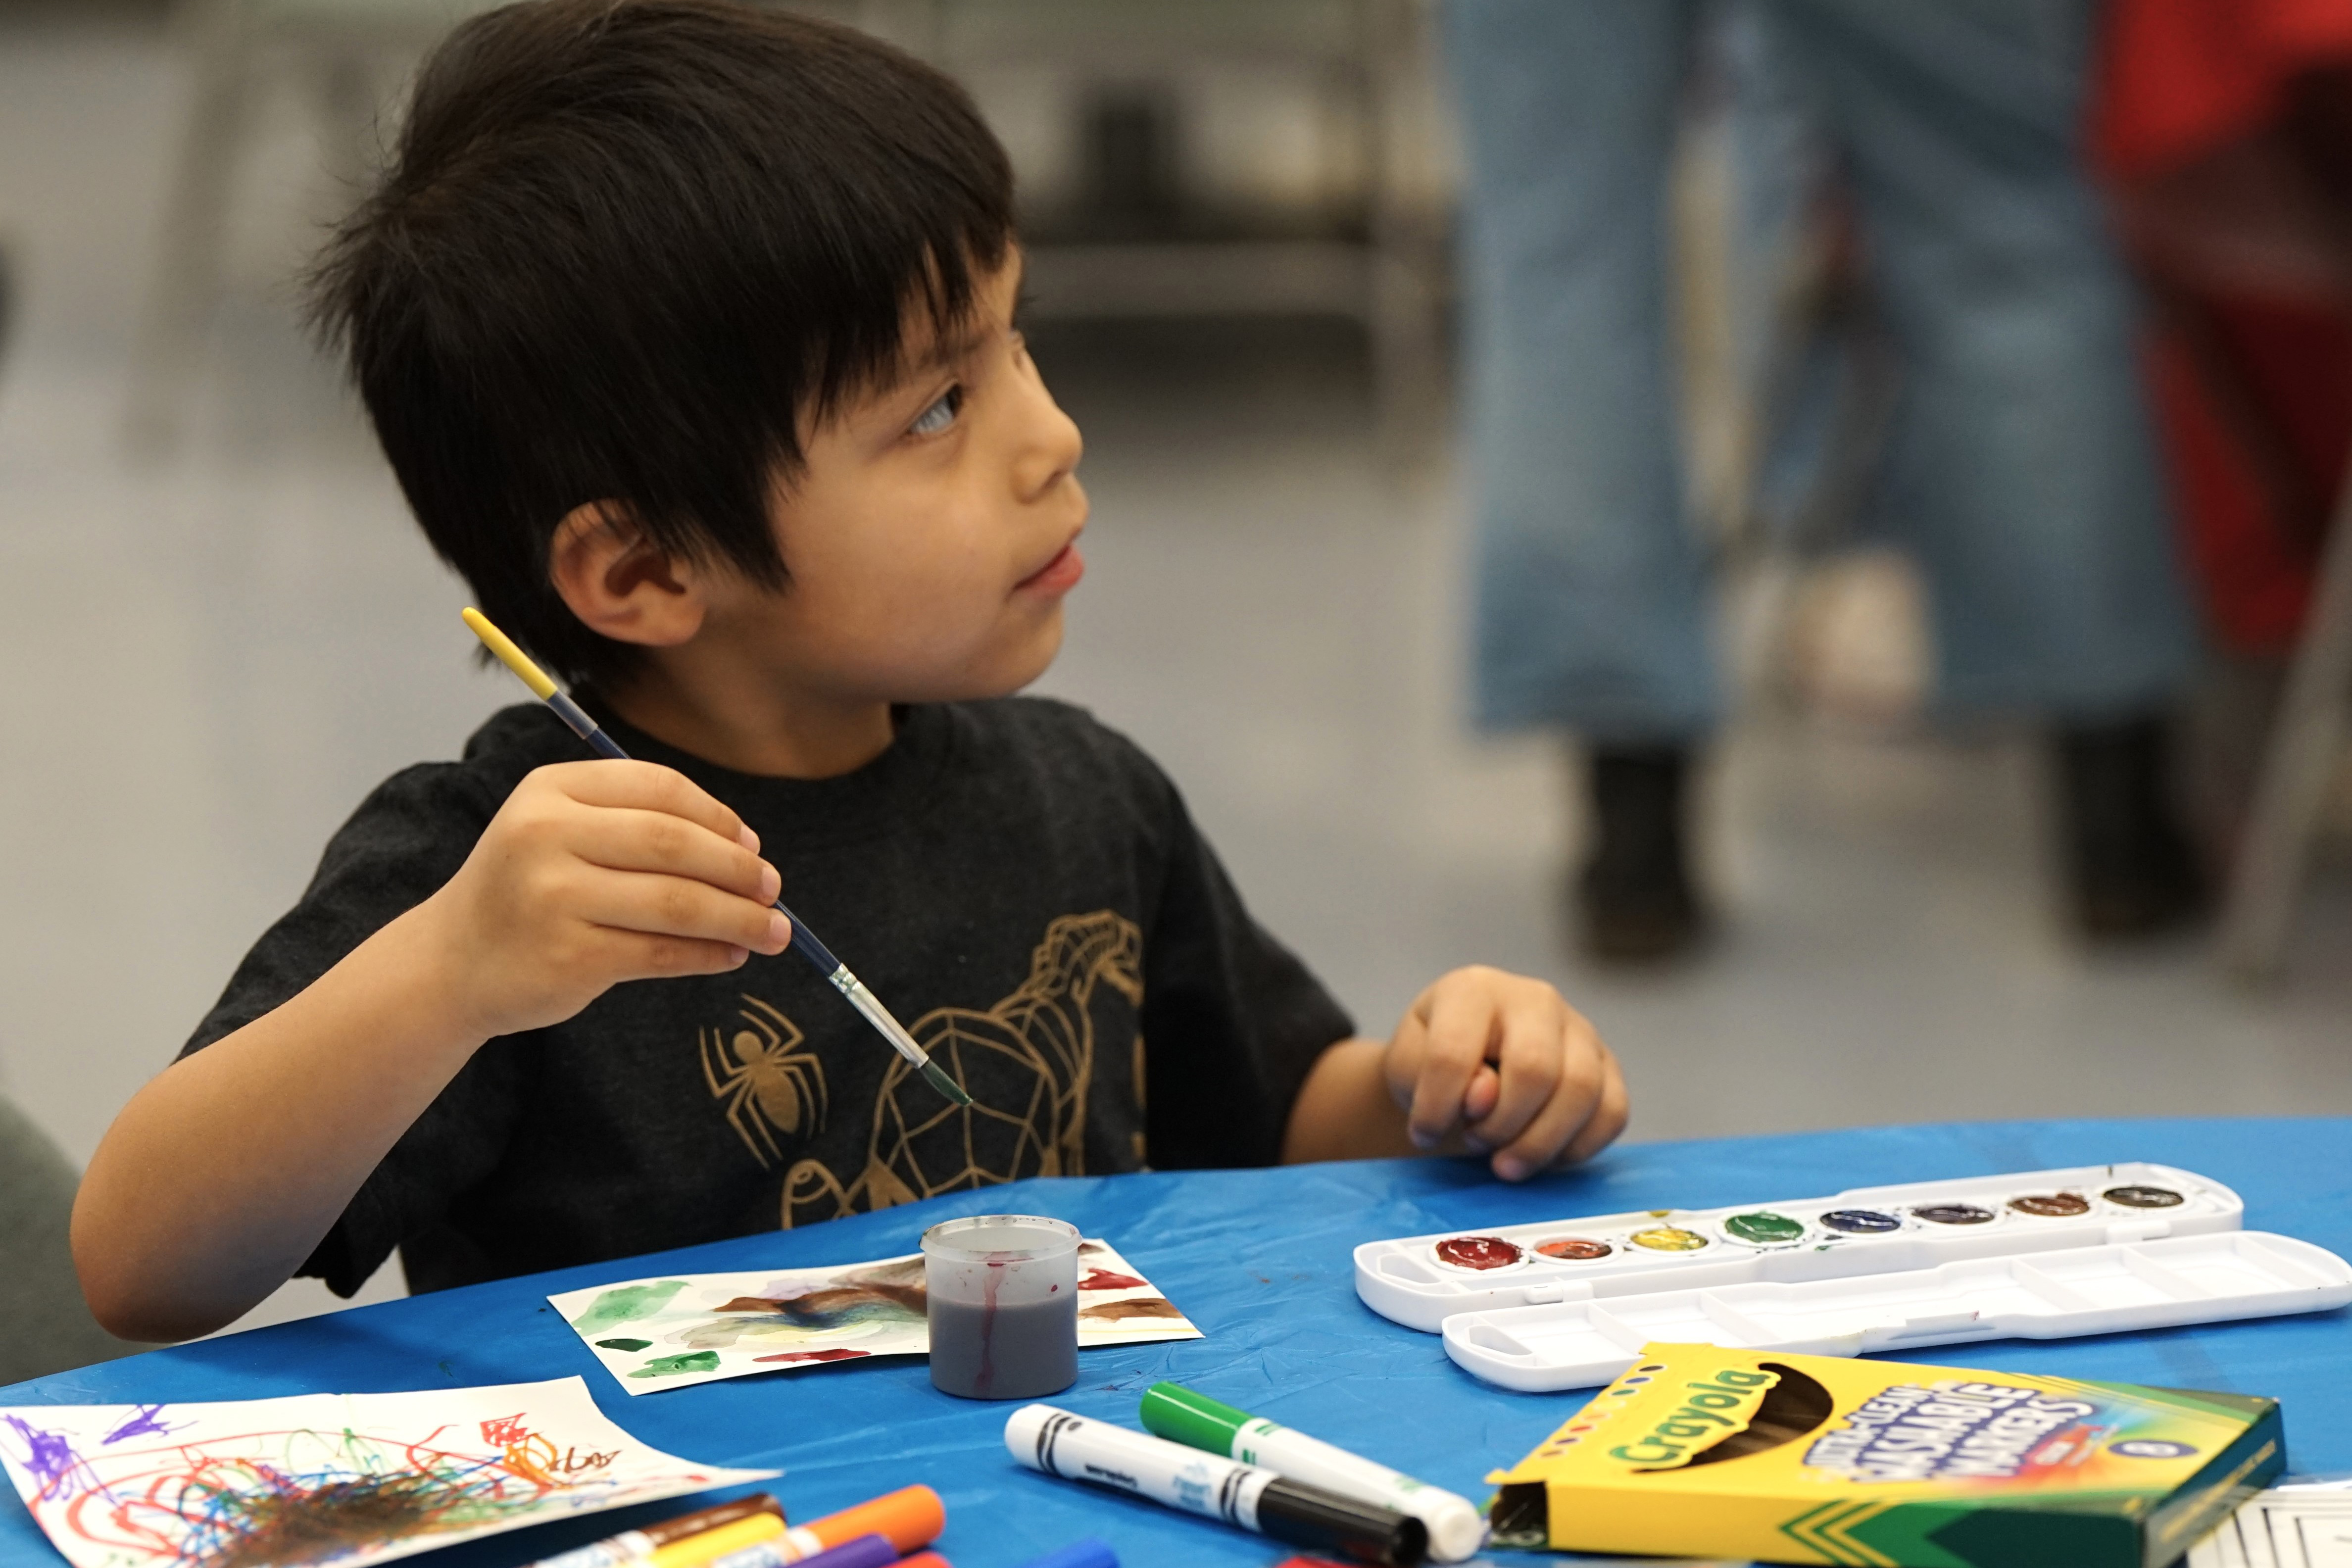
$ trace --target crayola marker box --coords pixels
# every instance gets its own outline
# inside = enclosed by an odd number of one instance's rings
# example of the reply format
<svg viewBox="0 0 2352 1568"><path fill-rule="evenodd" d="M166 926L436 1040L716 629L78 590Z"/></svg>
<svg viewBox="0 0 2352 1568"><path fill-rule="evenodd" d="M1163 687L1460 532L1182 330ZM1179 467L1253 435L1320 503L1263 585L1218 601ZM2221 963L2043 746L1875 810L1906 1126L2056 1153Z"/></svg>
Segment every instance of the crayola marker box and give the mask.
<svg viewBox="0 0 2352 1568"><path fill-rule="evenodd" d="M1487 1477L1499 1489L1489 1511L1496 1545L1895 1568L2161 1568L2284 1468L2283 1426L2275 1400L1993 1372L1683 1344L1650 1344L1640 1361L1517 1466Z"/></svg>

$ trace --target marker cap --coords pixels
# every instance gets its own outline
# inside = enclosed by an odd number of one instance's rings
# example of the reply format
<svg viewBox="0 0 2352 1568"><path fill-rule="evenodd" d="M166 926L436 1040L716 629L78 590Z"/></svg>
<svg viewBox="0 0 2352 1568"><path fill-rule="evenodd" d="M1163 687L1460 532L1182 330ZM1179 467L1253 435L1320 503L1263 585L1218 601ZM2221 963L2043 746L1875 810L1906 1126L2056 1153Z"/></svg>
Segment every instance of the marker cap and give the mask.
<svg viewBox="0 0 2352 1568"><path fill-rule="evenodd" d="M1419 1519L1319 1489L1276 1478L1266 1486L1257 1500L1257 1514L1264 1531L1269 1538L1358 1561L1405 1568L1423 1563L1428 1552L1427 1528Z"/></svg>
<svg viewBox="0 0 2352 1568"><path fill-rule="evenodd" d="M949 1561L936 1552L928 1551L900 1559L896 1568L953 1568Z"/></svg>
<svg viewBox="0 0 2352 1568"><path fill-rule="evenodd" d="M867 1533L797 1561L796 1568L887 1568L900 1560L900 1551L887 1539L879 1533Z"/></svg>
<svg viewBox="0 0 2352 1568"><path fill-rule="evenodd" d="M827 1548L869 1534L882 1535L900 1552L911 1552L935 1541L944 1528L944 1506L937 1493L926 1485L914 1485L815 1521L802 1528Z"/></svg>
<svg viewBox="0 0 2352 1568"><path fill-rule="evenodd" d="M1161 1437L1223 1456L1231 1456L1234 1437L1252 1417L1243 1412L1175 1384L1163 1382L1150 1385L1142 1397L1139 1415L1144 1428Z"/></svg>

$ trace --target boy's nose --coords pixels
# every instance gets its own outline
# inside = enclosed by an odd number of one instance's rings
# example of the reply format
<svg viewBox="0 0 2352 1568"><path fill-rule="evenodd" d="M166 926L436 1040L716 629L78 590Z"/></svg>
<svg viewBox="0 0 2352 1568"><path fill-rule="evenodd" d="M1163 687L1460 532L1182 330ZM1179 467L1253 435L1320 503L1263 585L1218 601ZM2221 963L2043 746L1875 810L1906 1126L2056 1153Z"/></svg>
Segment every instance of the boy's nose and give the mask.
<svg viewBox="0 0 2352 1568"><path fill-rule="evenodd" d="M1058 406L1039 378L1033 381L1029 389L1031 406L1024 411L1027 422L1023 450L1015 468L1014 479L1018 498L1025 503L1039 500L1076 470L1083 453L1083 437L1076 423Z"/></svg>

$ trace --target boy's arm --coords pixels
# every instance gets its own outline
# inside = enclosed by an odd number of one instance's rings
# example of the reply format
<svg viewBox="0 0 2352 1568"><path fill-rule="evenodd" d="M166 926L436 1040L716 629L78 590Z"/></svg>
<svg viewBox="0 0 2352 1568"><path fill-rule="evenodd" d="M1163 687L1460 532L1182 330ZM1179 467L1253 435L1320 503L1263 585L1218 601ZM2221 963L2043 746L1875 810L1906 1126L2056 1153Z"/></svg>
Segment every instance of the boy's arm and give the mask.
<svg viewBox="0 0 2352 1568"><path fill-rule="evenodd" d="M1450 972L1419 995L1387 1044L1362 1037L1339 1040L1318 1056L1291 1110L1282 1152L1286 1163L1404 1155L1421 1152L1487 1154L1496 1175L1510 1182L1588 1158L1620 1135L1628 1117L1627 1093L1617 1062L1588 1022L1546 983L1480 966Z"/></svg>
<svg viewBox="0 0 2352 1568"><path fill-rule="evenodd" d="M289 1278L335 1222L378 1162L487 1039L563 1021L620 980L722 971L784 947L790 930L772 908L779 880L738 816L677 773L647 763L589 762L539 769L516 787L456 875L437 892L380 930L284 1005L168 1068L139 1092L109 1130L85 1175L73 1214L72 1244L85 1294L98 1321L121 1337L166 1341L207 1332L239 1316Z"/></svg>

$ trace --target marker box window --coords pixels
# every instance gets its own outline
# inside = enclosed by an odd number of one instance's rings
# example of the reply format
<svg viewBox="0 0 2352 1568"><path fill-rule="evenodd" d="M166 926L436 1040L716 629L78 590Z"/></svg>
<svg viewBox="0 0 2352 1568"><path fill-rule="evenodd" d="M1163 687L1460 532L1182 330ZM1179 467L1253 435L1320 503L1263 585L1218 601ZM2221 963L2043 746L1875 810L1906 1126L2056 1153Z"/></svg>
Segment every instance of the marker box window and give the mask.
<svg viewBox="0 0 2352 1568"><path fill-rule="evenodd" d="M1080 1233L1064 1221L1034 1215L990 1215L945 1222L928 1230L923 1237L931 1378L935 1388L963 1398L1030 1399L1066 1390L1076 1381L1077 1308L1076 1261Z"/></svg>

